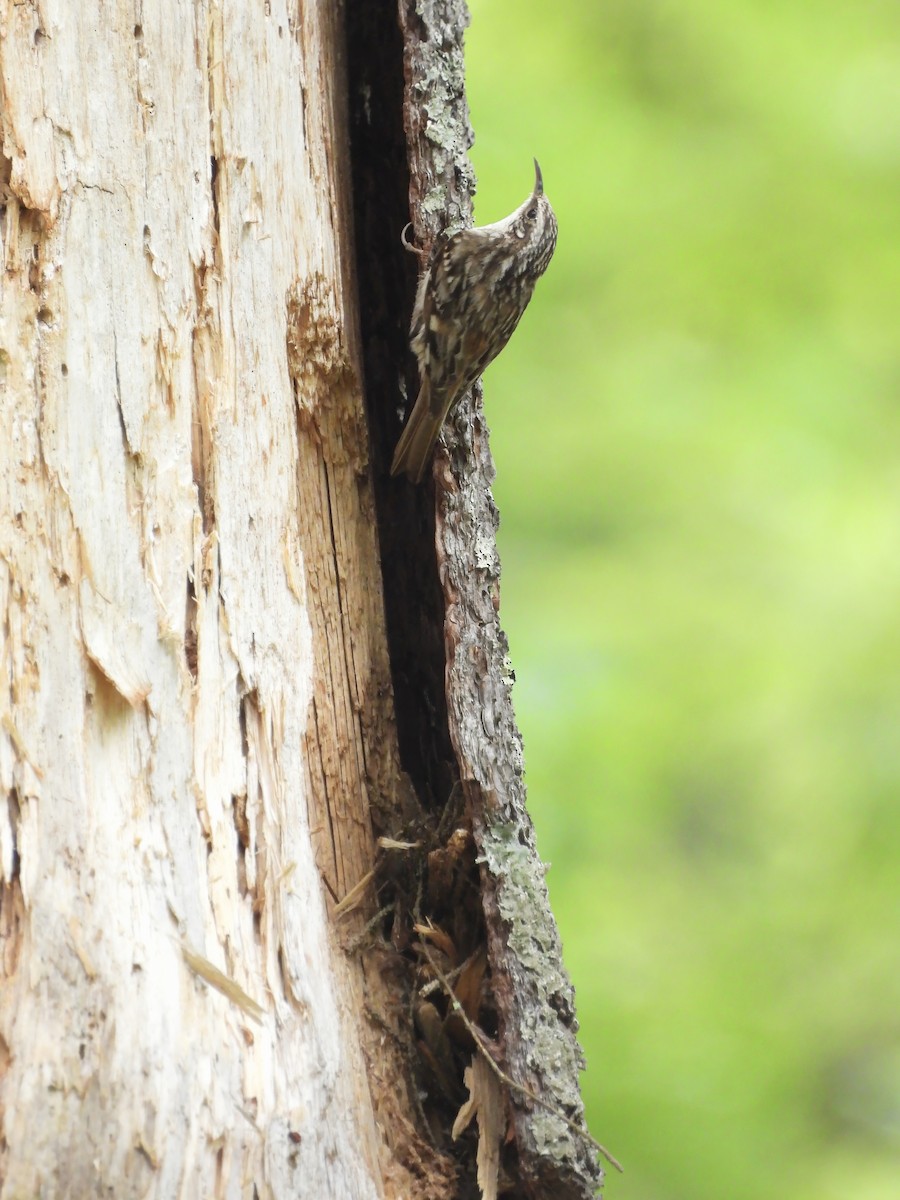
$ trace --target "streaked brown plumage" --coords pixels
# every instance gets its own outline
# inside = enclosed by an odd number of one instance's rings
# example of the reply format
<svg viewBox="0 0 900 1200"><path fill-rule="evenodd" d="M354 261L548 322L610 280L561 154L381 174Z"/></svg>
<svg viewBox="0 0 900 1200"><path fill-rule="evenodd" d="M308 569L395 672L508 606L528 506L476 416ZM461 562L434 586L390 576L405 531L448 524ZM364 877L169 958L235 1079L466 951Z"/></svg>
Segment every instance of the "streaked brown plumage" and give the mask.
<svg viewBox="0 0 900 1200"><path fill-rule="evenodd" d="M410 330L411 346L419 365L420 389L413 411L396 448L390 474L405 472L415 483L421 480L445 418L454 403L480 376L508 342L552 256L557 241L557 219L544 193L540 169L535 159L535 186L532 195L510 216L495 224L439 235L420 276Z"/></svg>

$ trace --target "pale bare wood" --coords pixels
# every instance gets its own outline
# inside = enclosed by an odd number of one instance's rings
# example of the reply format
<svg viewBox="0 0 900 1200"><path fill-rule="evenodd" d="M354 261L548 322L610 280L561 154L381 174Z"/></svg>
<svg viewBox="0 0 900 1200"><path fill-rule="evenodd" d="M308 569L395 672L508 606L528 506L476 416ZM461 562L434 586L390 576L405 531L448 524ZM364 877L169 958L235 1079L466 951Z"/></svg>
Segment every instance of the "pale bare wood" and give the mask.
<svg viewBox="0 0 900 1200"><path fill-rule="evenodd" d="M0 339L0 868L1 882L0 1097L3 1103L0 1195L190 1197L367 1197L447 1194L437 1171L427 1189L414 1185L434 1164L418 1138L378 965L340 947L373 911L374 895L336 931L328 910L371 869L374 848L368 805L395 786L397 758L362 405L348 208L342 37L330 4L23 4L0 2L0 122L5 209Z"/></svg>

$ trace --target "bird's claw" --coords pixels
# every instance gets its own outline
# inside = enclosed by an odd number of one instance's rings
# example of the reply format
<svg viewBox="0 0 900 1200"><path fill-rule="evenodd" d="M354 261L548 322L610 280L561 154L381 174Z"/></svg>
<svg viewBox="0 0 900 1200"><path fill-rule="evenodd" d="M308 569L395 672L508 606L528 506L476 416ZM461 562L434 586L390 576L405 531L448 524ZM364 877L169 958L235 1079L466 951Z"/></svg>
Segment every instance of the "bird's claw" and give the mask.
<svg viewBox="0 0 900 1200"><path fill-rule="evenodd" d="M401 243L405 250L415 255L420 259L424 256L425 252L422 248L416 246L407 236L408 232L412 227L412 222L408 222L404 227L401 233Z"/></svg>

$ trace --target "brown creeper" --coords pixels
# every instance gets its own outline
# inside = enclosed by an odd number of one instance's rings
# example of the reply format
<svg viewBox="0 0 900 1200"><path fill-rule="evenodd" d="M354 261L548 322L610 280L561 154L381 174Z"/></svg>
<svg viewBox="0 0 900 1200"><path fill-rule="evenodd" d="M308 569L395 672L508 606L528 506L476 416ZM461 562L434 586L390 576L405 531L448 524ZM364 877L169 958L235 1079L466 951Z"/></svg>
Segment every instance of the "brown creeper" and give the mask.
<svg viewBox="0 0 900 1200"><path fill-rule="evenodd" d="M438 235L419 280L410 329L411 347L418 361L420 384L418 398L395 451L390 474L405 472L415 482L420 482L444 420L454 403L477 379L508 342L555 250L558 221L544 193L540 167L535 159L535 184L533 193L512 215L494 224Z"/></svg>

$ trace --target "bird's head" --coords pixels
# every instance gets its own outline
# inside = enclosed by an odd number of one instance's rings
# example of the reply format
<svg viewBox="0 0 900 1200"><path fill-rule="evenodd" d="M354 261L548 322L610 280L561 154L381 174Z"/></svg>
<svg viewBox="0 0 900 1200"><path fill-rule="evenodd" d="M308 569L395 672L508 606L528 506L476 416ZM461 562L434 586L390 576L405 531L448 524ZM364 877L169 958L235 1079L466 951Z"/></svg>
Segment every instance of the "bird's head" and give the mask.
<svg viewBox="0 0 900 1200"><path fill-rule="evenodd" d="M542 175L539 164L535 158L535 182L532 194L513 214L500 224L507 225L508 235L517 243L516 252L533 257L535 274L539 275L545 270L555 249L557 237L557 220L549 201L544 193Z"/></svg>

